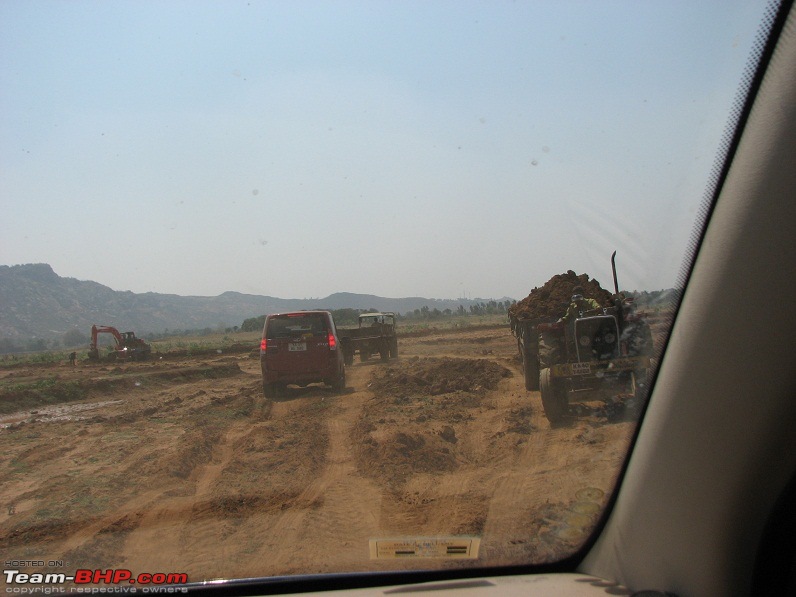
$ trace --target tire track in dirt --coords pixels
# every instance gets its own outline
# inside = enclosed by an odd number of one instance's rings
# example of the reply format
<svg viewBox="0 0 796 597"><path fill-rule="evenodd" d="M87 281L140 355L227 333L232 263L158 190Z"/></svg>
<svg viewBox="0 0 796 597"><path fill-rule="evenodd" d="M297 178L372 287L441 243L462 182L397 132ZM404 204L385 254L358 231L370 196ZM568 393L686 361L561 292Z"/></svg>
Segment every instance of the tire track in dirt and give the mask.
<svg viewBox="0 0 796 597"><path fill-rule="evenodd" d="M112 514L85 525L64 541L63 550L74 561L92 561L97 565L112 566L128 560L121 554L136 554L135 561L128 564L128 568L143 569L161 569L168 564L180 568L179 562L187 560L178 556L185 549L180 540L181 530L191 524L192 512L198 501L208 499L213 484L231 457L235 443L255 430L248 419L234 423L225 429L208 462L199 464L186 481L194 487L194 491L178 478L163 478L161 486L141 491L114 509ZM242 386L239 380L231 380L221 384L214 380L214 396L224 403L251 395L252 383ZM136 461L146 460L158 467L162 457L170 457L167 451L153 451L150 446L136 451ZM97 562L95 553L102 553L105 559ZM135 476L134 467L129 474Z"/></svg>
<svg viewBox="0 0 796 597"><path fill-rule="evenodd" d="M154 508L150 508L143 516L137 529L129 536L125 546L125 553L129 555L126 564L129 569L169 569L189 573L189 578L194 579L204 575L204 570L211 570L217 556L227 550L224 543L219 541L219 518L210 514L219 496L217 488L221 476L233 460L237 446L247 438L267 424L270 418L271 404L260 397L260 379L256 378L242 387L238 381L219 386L218 382L213 382L212 387L215 393L227 394L230 398L256 396L255 403L249 416L229 424L213 447L209 460L195 468L187 478L193 488L172 496L173 491L166 492ZM227 404L230 400L222 399L222 403ZM190 562L190 568L186 568L186 562Z"/></svg>
<svg viewBox="0 0 796 597"><path fill-rule="evenodd" d="M533 423L539 431L531 434L518 460L523 465L505 468L495 483L484 533L489 539L482 544L483 556L499 565L518 563L518 552L527 562L529 551L534 561L554 560L565 555L587 538L589 530L596 521L597 510L589 513L589 522L578 516L577 527L569 528L567 520L577 513L568 509L578 501L579 491L597 489L604 495L599 504L601 510L611 490L633 428L631 423L595 426L594 422L576 420L570 427L550 428L541 404L539 392L527 392L529 399L534 405ZM516 504L529 504L526 508L518 508ZM520 377L516 379L518 386L524 382ZM603 465L604 461L612 461L610 466Z"/></svg>
<svg viewBox="0 0 796 597"><path fill-rule="evenodd" d="M269 535L280 539L279 544L301 546L300 549L280 550L268 546L259 553L269 556L269 564L281 573L311 569L318 572L340 570L340 563L367 559L369 538L379 532L379 508L381 492L373 482L357 474L356 466L351 447L351 431L368 396L367 392L355 391L333 398L335 402L332 412L327 414L328 448L322 473L304 489L290 509L284 511L269 530ZM354 366L348 370L349 386L364 387L371 368L364 366Z"/></svg>
<svg viewBox="0 0 796 597"><path fill-rule="evenodd" d="M227 430L220 444L216 446L211 462L203 466L196 477L195 486L196 484L195 499L198 503L212 495L212 488L232 459L235 446L238 442L256 431L258 426L246 421L233 426Z"/></svg>
<svg viewBox="0 0 796 597"><path fill-rule="evenodd" d="M196 551L195 545L208 546L217 542L217 520L211 517L196 517L195 512L212 501L215 494L214 488L222 473L232 460L236 445L259 428L264 423L252 423L248 421L242 421L228 428L214 449L211 461L198 468L193 476L195 490L193 495L174 497L163 496L147 509L134 533L129 537L125 545L125 553L144 555L149 562L138 560L140 569L162 569L167 564L180 571L186 561L192 561L192 568L199 570L207 569L218 555L210 550Z"/></svg>
<svg viewBox="0 0 796 597"><path fill-rule="evenodd" d="M119 528L124 520L136 521L139 517L141 512L145 512L152 504L157 503L164 493L163 489L156 489L143 492L127 502L111 515L82 526L62 543L61 549L66 554L68 559L76 559L74 555L68 555L78 553L107 529ZM137 522L133 525L138 526Z"/></svg>
<svg viewBox="0 0 796 597"><path fill-rule="evenodd" d="M503 468L495 479L483 536L490 538L481 545L482 556L492 561L500 562L510 551L508 545L514 535L522 535L527 524L520 520L522 514L517 511L517 504L534 502L534 498L528 494L529 490L535 494L550 492L541 487L537 475L540 467L553 444L546 420L540 409L535 407L532 420L539 430L530 436L518 459L524 466ZM530 400L540 407L541 400L537 392L530 392Z"/></svg>

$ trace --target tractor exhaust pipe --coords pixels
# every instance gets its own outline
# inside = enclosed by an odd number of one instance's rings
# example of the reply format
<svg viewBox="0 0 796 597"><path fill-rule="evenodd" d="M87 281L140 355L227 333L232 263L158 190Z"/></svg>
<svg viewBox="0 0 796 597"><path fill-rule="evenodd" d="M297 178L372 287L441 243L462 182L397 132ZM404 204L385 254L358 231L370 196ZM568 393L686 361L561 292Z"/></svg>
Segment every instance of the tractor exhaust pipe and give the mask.
<svg viewBox="0 0 796 597"><path fill-rule="evenodd" d="M612 269L615 294L619 295L619 292L617 276L615 260L616 255L616 251L614 251L611 258Z"/></svg>

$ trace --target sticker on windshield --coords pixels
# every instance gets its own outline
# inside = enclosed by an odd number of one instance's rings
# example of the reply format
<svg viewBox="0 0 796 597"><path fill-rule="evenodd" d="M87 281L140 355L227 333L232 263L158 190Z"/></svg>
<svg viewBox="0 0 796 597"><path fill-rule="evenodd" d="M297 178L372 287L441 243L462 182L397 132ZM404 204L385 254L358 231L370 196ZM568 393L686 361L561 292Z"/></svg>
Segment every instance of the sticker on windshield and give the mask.
<svg viewBox="0 0 796 597"><path fill-rule="evenodd" d="M469 559L477 559L480 545L480 538L472 537L418 537L416 538L371 539L369 543L370 547L370 559L432 558Z"/></svg>

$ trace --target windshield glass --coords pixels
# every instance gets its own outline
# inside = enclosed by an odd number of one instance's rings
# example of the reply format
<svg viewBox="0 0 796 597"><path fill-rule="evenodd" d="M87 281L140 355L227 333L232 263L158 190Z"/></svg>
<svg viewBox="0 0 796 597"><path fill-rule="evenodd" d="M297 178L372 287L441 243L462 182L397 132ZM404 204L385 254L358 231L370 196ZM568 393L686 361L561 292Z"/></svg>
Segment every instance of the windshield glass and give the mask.
<svg viewBox="0 0 796 597"><path fill-rule="evenodd" d="M153 2L0 2L0 183L3 205L0 252L0 540L7 570L65 574L51 584L103 584L79 570L124 570L132 574L175 573L156 584L248 577L541 564L566 558L583 546L609 502L652 384L680 291L692 233L715 181L714 169L767 2L497 2L459 1ZM270 380L262 329L267 314L307 309L330 310L339 334L316 346L295 345L293 376ZM328 328L325 316L272 318L268 339ZM123 346L95 344L94 326L134 331ZM395 312L395 325L356 330L361 312Z"/></svg>
<svg viewBox="0 0 796 597"><path fill-rule="evenodd" d="M317 313L315 314L298 314L274 316L268 319L265 331L265 337L270 338L281 338L299 335L309 332L316 335L325 335L327 332L327 316L323 314Z"/></svg>

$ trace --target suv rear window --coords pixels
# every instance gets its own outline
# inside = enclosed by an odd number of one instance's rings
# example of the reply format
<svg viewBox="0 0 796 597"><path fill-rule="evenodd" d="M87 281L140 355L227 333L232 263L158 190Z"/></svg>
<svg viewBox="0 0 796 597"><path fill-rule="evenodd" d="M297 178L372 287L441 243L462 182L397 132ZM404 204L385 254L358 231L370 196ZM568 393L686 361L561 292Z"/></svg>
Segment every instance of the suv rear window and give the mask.
<svg viewBox="0 0 796 597"><path fill-rule="evenodd" d="M267 338L284 338L302 335L309 333L322 336L328 334L328 327L327 316L322 313L307 313L305 314L291 314L272 316L268 321L266 328L265 334Z"/></svg>

